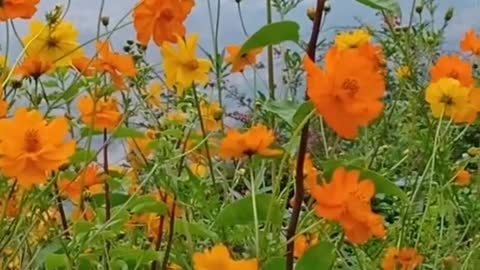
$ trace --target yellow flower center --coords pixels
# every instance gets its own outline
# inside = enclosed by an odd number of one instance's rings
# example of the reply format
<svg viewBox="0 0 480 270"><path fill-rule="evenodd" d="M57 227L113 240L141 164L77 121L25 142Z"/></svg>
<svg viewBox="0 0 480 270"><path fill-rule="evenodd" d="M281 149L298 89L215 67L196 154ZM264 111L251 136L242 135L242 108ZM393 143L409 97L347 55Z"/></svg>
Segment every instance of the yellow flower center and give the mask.
<svg viewBox="0 0 480 270"><path fill-rule="evenodd" d="M47 47L51 49L59 47L58 44L59 46L59 40L57 38L50 36L49 37L47 40Z"/></svg>
<svg viewBox="0 0 480 270"><path fill-rule="evenodd" d="M195 59L191 59L193 60L190 60L184 63L184 67L189 70L192 71L194 71L198 69L199 68L199 64L197 60Z"/></svg>
<svg viewBox="0 0 480 270"><path fill-rule="evenodd" d="M348 78L345 80L344 80L341 87L349 94L347 95L353 96L358 92L360 87L357 80Z"/></svg>
<svg viewBox="0 0 480 270"><path fill-rule="evenodd" d="M24 141L25 145L25 150L30 153L36 152L40 150L41 147L40 142L38 131L39 130L31 129L25 133Z"/></svg>
<svg viewBox="0 0 480 270"><path fill-rule="evenodd" d="M444 103L447 106L453 106L455 103L452 97L451 96L443 95L440 100L440 103Z"/></svg>

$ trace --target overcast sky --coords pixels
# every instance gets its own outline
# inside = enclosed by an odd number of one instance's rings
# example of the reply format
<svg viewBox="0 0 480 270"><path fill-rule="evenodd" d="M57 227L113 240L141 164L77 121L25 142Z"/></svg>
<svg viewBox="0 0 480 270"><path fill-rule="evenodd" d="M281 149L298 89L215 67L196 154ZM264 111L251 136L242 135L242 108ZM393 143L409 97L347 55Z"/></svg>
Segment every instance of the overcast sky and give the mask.
<svg viewBox="0 0 480 270"><path fill-rule="evenodd" d="M447 39L447 46L452 49L457 45L464 32L470 28L480 28L480 21L478 17L480 10L480 0L438 0L440 5L438 14L441 18L449 6L454 6L457 11L448 30ZM358 25L357 19L372 24L380 22L373 11L357 3L353 0L332 0L332 10L327 19L325 30L334 26L353 26ZM71 0L71 7L66 17L67 20L74 22L80 33L82 42L95 37L98 12L101 1L97 0ZM221 0L222 4L221 14L220 43L221 47L234 43L242 43L245 37L242 33L235 0ZM200 32L202 46L208 49L211 45L207 0L197 0L195 8L187 23L189 32ZM257 29L265 23L265 0L243 0L241 4L248 31L251 33ZM104 15L111 17L111 26L116 23L129 12L138 0L105 0ZM314 5L315 0L304 0L286 19L292 19L299 22L303 25L309 25L305 13L306 9ZM114 45L120 43L116 48L121 48L122 43L127 39L135 39L131 26L116 33L113 37ZM50 10L56 4L66 4L68 0L41 0L39 11L35 17L43 18L46 11ZM22 36L29 30L25 22L17 22L18 30ZM408 10L412 0L400 0L403 6L404 14L408 14ZM1 25L0 36L1 45L5 43L5 28ZM302 37L307 37L310 30L309 27L302 27ZM126 21L130 21L132 16L127 16ZM215 7L217 1L210 0ZM18 46L14 46L15 52L18 52Z"/></svg>

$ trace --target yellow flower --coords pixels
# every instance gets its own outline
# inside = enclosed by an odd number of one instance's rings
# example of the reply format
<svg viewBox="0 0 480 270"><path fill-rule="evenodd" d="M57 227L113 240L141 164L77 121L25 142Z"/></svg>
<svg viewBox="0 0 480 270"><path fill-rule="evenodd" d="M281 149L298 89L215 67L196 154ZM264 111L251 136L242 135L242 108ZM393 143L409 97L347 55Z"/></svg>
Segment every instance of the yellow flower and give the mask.
<svg viewBox="0 0 480 270"><path fill-rule="evenodd" d="M23 38L23 43L26 48L27 55L35 55L44 58L48 61L54 62L58 66L67 66L71 65L71 59L83 56L83 51L80 47L80 45L77 40L79 35L72 23L61 21L54 25L47 25L43 22L39 21L32 21L30 28L30 34Z"/></svg>
<svg viewBox="0 0 480 270"><path fill-rule="evenodd" d="M338 35L337 36L335 40L335 46L341 50L360 47L371 42L371 36L368 30L364 29L360 29L350 33L342 33Z"/></svg>
<svg viewBox="0 0 480 270"><path fill-rule="evenodd" d="M411 75L412 77L412 72L409 66L401 66L396 69L396 76L398 80L403 80L408 79Z"/></svg>
<svg viewBox="0 0 480 270"><path fill-rule="evenodd" d="M45 120L40 112L35 110L29 111L24 108L17 110L13 119L4 119L0 120L0 158L0 168L5 176L10 177L15 177L19 185L24 188L29 188L36 184L42 184L46 182L49 175L58 169L67 162L70 157L74 154L76 145L75 141L64 142L69 130L69 125L67 119L61 117L48 122Z"/></svg>
<svg viewBox="0 0 480 270"><path fill-rule="evenodd" d="M167 122L178 125L181 125L185 123L188 119L188 115L185 113L178 111L167 112L166 118Z"/></svg>
<svg viewBox="0 0 480 270"><path fill-rule="evenodd" d="M197 253L193 254L194 270L254 270L258 270L258 263L257 259L241 260L236 261L232 259L228 250L224 245L220 244L209 250L207 250L202 253Z"/></svg>
<svg viewBox="0 0 480 270"><path fill-rule="evenodd" d="M221 129L221 124L220 120L222 119L223 111L223 110L218 103L213 103L201 102L200 107L200 109L204 125L207 132L213 132L217 131Z"/></svg>
<svg viewBox="0 0 480 270"><path fill-rule="evenodd" d="M8 62L6 57L4 56L6 55L0 54L0 74L4 68L8 67Z"/></svg>
<svg viewBox="0 0 480 270"><path fill-rule="evenodd" d="M194 175L195 174L198 177L202 178L206 177L208 173L208 169L207 168L204 164L196 162L190 165L190 169Z"/></svg>
<svg viewBox="0 0 480 270"><path fill-rule="evenodd" d="M167 86L170 88L177 87L177 92L181 97L185 90L197 83L202 84L206 84L210 78L208 76L211 65L208 59L200 59L196 57L196 52L198 40L199 38L197 34L193 34L185 40L177 36L178 42L178 50L175 50L172 43L166 42L162 45L162 54L164 62L163 64L165 73Z"/></svg>
<svg viewBox="0 0 480 270"><path fill-rule="evenodd" d="M455 123L468 122L473 122L476 117L476 111L470 102L470 95L471 89L461 85L459 81L451 78L443 78L436 82L430 84L426 91L426 100L430 105L434 118L440 118L443 113L443 117L450 117Z"/></svg>
<svg viewBox="0 0 480 270"><path fill-rule="evenodd" d="M146 94L145 98L144 98L147 103L152 107L154 108L161 109L162 107L161 99L160 96L162 92L162 85L158 82L156 82L152 84Z"/></svg>

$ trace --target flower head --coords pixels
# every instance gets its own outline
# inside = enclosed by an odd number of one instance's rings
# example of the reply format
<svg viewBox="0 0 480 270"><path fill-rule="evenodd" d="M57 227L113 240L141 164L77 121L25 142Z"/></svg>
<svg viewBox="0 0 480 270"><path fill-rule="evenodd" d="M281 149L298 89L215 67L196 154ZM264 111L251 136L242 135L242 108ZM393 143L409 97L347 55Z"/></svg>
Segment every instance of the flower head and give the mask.
<svg viewBox="0 0 480 270"><path fill-rule="evenodd" d="M41 76L50 72L53 71L54 67L53 63L46 59L36 56L28 56L23 62L16 70L15 73L25 78L32 78L36 80Z"/></svg>
<svg viewBox="0 0 480 270"><path fill-rule="evenodd" d="M457 80L464 86L468 87L472 86L474 82L473 77L473 73L471 64L467 62L462 60L459 56L441 56L431 70L431 81L436 82L443 78L451 78Z"/></svg>
<svg viewBox="0 0 480 270"><path fill-rule="evenodd" d="M80 57L73 58L72 61L72 65L75 70L84 76L88 77L94 75L96 71L95 70L94 64L95 61L86 57L87 56L78 56Z"/></svg>
<svg viewBox="0 0 480 270"><path fill-rule="evenodd" d="M329 183L315 186L311 188L311 193L317 204L315 210L318 215L328 220L335 221L341 224L345 231L347 239L351 242L357 244L364 244L372 237L376 236L382 238L386 236L386 232L383 223L383 217L372 212L370 202L375 192L375 187L372 181L368 179L360 180L360 171L356 170L352 170L348 171L344 168L340 167L335 170Z"/></svg>
<svg viewBox="0 0 480 270"><path fill-rule="evenodd" d="M194 270L210 270L214 269L231 270L258 270L258 263L257 259L241 260L237 261L233 260L227 248L224 245L220 244L212 248L213 249L206 250L202 253L195 253L193 256Z"/></svg>
<svg viewBox="0 0 480 270"><path fill-rule="evenodd" d="M78 205L79 203L83 192L88 191L88 195L93 195L103 193L103 184L105 181L105 175L99 173L99 167L95 164L91 164L85 168L77 178L73 181L65 179L60 180L58 184L59 188L60 195L65 198L69 198L73 202Z"/></svg>
<svg viewBox="0 0 480 270"><path fill-rule="evenodd" d="M26 53L30 56L37 56L44 58L48 61L55 63L56 66L68 66L71 64L71 60L77 57L83 56L83 52L77 40L79 34L72 24L67 22L61 21L53 25L47 25L40 21L32 21L30 27L30 34L23 38L23 42L26 47Z"/></svg>
<svg viewBox="0 0 480 270"><path fill-rule="evenodd" d="M208 103L204 101L200 103L200 112L202 116L203 123L207 132L213 132L217 131L221 129L221 121L223 113L223 110L218 103Z"/></svg>
<svg viewBox="0 0 480 270"><path fill-rule="evenodd" d="M36 184L41 184L46 182L49 174L57 170L63 165L68 162L68 159L74 154L76 145L74 141L64 142L69 130L68 122L64 117L57 118L49 122L45 120L40 112L35 110L29 111L24 108L17 110L13 119L1 119L0 122L0 155L0 168L4 175L8 177L15 177L22 188L29 188Z"/></svg>
<svg viewBox="0 0 480 270"><path fill-rule="evenodd" d="M98 59L94 62L95 70L106 73L110 75L116 88L122 90L126 89L127 87L122 79L122 75L127 77L132 78L136 76L136 71L135 64L131 55L123 55L119 53L113 52L109 43L107 42L97 42Z"/></svg>
<svg viewBox="0 0 480 270"><path fill-rule="evenodd" d="M231 64L232 66L231 72L233 73L238 72L243 72L246 66L254 66L257 62L257 57L262 51L262 49L255 49L245 54L240 54L240 51L241 47L239 46L233 45L226 48L226 49L229 55L225 60L225 62Z"/></svg>
<svg viewBox="0 0 480 270"><path fill-rule="evenodd" d="M112 130L118 126L122 118L122 114L119 110L117 102L114 97L106 97L94 100L91 96L83 96L79 99L78 108L80 112L81 116L81 120L87 125L92 127L98 130L104 130L102 129Z"/></svg>
<svg viewBox="0 0 480 270"><path fill-rule="evenodd" d="M10 19L22 18L23 19L29 19L36 13L37 9L37 5L41 0L0 0L0 21L6 21Z"/></svg>
<svg viewBox="0 0 480 270"><path fill-rule="evenodd" d="M142 44L147 45L152 38L157 46L161 46L166 41L174 43L177 42L176 36L185 36L185 28L184 23L187 17L196 3L192 0L145 0L137 5L133 13L134 21L134 26L137 33L137 39Z"/></svg>
<svg viewBox="0 0 480 270"><path fill-rule="evenodd" d="M220 147L220 152L219 154L221 158L226 160L236 158L249 157L254 155L267 156L281 155L282 151L277 149L270 148L275 139L273 131L262 125L259 124L242 133L235 129L228 130L226 136L223 140Z"/></svg>
<svg viewBox="0 0 480 270"><path fill-rule="evenodd" d="M145 101L152 107L158 109L162 108L161 95L163 89L162 85L158 82L151 84L144 98Z"/></svg>
<svg viewBox="0 0 480 270"><path fill-rule="evenodd" d="M318 236L319 235L316 234L312 235L299 235L299 236L295 238L294 251L294 256L295 258L299 258L303 257L307 250L318 243Z"/></svg>
<svg viewBox="0 0 480 270"><path fill-rule="evenodd" d="M340 136L347 139L353 139L357 137L359 128L365 127L379 117L383 110L383 106L382 99L385 93L385 83L383 75L378 71L376 63L369 57L364 55L361 51L355 50L348 50L341 52L331 50L327 54L325 71L322 70L309 58L305 56L304 63L307 74L308 95L314 104L317 110L324 118L327 124Z"/></svg>
<svg viewBox="0 0 480 270"><path fill-rule="evenodd" d="M449 117L456 123L470 123L475 120L477 113L476 109L470 102L471 89L461 85L460 81L449 78L444 78L430 84L426 91L426 100L430 105L434 118Z"/></svg>
<svg viewBox="0 0 480 270"><path fill-rule="evenodd" d="M383 260L382 267L383 270L414 270L422 264L423 260L423 256L419 255L414 248L407 248L397 249L392 247L387 250L386 255Z"/></svg>
<svg viewBox="0 0 480 270"><path fill-rule="evenodd" d="M471 174L467 171L463 169L463 170L458 171L456 176L455 178L455 182L460 186L468 186L471 182Z"/></svg>
<svg viewBox="0 0 480 270"><path fill-rule="evenodd" d="M172 43L166 42L162 45L162 52L164 63L163 62L165 73L167 86L170 88L177 87L178 94L182 96L185 89L186 89L197 83L206 84L209 79L209 73L211 65L208 59L200 59L196 57L196 52L198 40L198 34L193 34L184 41L182 38L178 37L178 50L175 50Z"/></svg>
<svg viewBox="0 0 480 270"><path fill-rule="evenodd" d="M355 48L359 48L370 43L371 41L371 36L368 30L364 29L360 29L349 33L342 33L338 35L337 36L335 40L335 45L338 49L343 50Z"/></svg>
<svg viewBox="0 0 480 270"><path fill-rule="evenodd" d="M465 34L464 38L461 42L460 47L463 52L469 52L477 56L480 56L480 39L477 35L475 31L472 29Z"/></svg>

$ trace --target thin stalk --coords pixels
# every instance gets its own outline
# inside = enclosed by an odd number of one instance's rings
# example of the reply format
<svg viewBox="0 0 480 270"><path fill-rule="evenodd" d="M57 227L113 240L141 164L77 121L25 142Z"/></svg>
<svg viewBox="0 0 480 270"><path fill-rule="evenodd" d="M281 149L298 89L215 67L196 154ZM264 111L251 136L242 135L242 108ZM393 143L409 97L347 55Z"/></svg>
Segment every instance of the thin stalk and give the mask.
<svg viewBox="0 0 480 270"><path fill-rule="evenodd" d="M155 250L158 252L160 249L161 244L163 236L164 222L164 217L163 214L160 218L160 220L158 229L157 234L158 234L157 237L155 244ZM162 194L160 190L159 189L160 197L161 197L163 202L166 203L167 198L167 194ZM157 268L157 260L154 260L151 265L151 270L156 270Z"/></svg>
<svg viewBox="0 0 480 270"><path fill-rule="evenodd" d="M55 192L55 196L57 201L57 205L60 216L61 222L61 224L64 230L63 235L68 238L69 237L68 224L65 212L63 206L62 201L57 183L55 183L54 186Z"/></svg>
<svg viewBox="0 0 480 270"><path fill-rule="evenodd" d="M304 163L307 150L309 127L309 120L303 128L301 136L298 157L296 164L295 185L296 187L294 197L292 215L287 230L287 239L292 239L296 232L299 217L304 196ZM316 45L318 40L323 13L326 0L317 0L315 19L313 23L313 27L307 51L308 57L313 61L315 61ZM294 248L295 244L293 240L287 244L286 270L293 270L294 258ZM307 94L305 94L305 100L309 99Z"/></svg>
<svg viewBox="0 0 480 270"><path fill-rule="evenodd" d="M255 247L256 257L260 259L260 244L259 225L258 214L257 210L256 195L256 181L253 170L252 168L250 171L250 180L251 190L252 204L254 221L255 237Z"/></svg>
<svg viewBox="0 0 480 270"><path fill-rule="evenodd" d="M203 138L204 140L207 136L207 132L203 121L203 117L201 113L200 105L196 88L197 87L193 86L193 93L194 97L195 105L196 106L199 119ZM212 178L213 185L216 185L215 175L214 172L213 165L211 157L208 142L207 140L204 144L205 149L208 161L209 170Z"/></svg>
<svg viewBox="0 0 480 270"><path fill-rule="evenodd" d="M104 128L103 137L103 138L105 146L103 152L103 162L104 174L109 175L108 153L108 144L107 140L108 140L107 130L105 129ZM106 209L105 213L106 217L106 222L110 221L111 215L111 209L110 192L110 188L107 180L104 184L105 194L105 203Z"/></svg>
<svg viewBox="0 0 480 270"><path fill-rule="evenodd" d="M171 251L173 240L174 231L175 219L176 197L173 198L172 208L170 216L169 229L169 235L168 239L165 253L162 266L162 270L167 270L168 265L169 257Z"/></svg>

